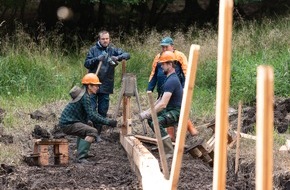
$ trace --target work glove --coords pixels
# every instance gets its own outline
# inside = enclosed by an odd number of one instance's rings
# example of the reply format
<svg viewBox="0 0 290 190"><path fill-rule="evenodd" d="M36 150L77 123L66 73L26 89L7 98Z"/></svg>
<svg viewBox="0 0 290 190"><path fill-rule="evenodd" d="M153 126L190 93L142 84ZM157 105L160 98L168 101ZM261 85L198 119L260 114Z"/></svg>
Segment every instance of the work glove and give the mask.
<svg viewBox="0 0 290 190"><path fill-rule="evenodd" d="M147 111L143 111L143 112L139 114L139 118L142 122L144 119L150 119L151 118L151 114L149 110L145 110Z"/></svg>
<svg viewBox="0 0 290 190"><path fill-rule="evenodd" d="M111 56L111 59L115 62L117 62L119 58L117 57L119 56Z"/></svg>
<svg viewBox="0 0 290 190"><path fill-rule="evenodd" d="M113 128L117 127L117 121L115 120L109 120L109 126L113 127Z"/></svg>
<svg viewBox="0 0 290 190"><path fill-rule="evenodd" d="M97 59L99 61L104 61L106 56L103 54L102 54L98 56Z"/></svg>

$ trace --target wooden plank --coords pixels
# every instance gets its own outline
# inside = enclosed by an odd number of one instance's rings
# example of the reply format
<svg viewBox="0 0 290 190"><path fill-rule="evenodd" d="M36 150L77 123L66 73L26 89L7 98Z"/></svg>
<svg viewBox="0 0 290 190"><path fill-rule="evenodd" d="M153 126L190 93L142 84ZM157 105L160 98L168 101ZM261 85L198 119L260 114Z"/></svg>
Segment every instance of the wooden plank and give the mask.
<svg viewBox="0 0 290 190"><path fill-rule="evenodd" d="M274 120L273 105L274 95L273 84L274 79L273 68L269 66L259 66L257 73L257 110L256 119L257 129L256 152L256 189L270 190L274 188L272 184L273 182L272 176L273 168L273 133L274 123L273 125Z"/></svg>
<svg viewBox="0 0 290 190"><path fill-rule="evenodd" d="M226 177L227 146L227 135L229 122L228 119L229 97L230 85L230 73L231 55L232 23L233 0L224 0L220 1L219 10L218 51L217 70L217 85L216 102L215 137L214 164L213 187L214 190L221 190L225 189Z"/></svg>
<svg viewBox="0 0 290 190"><path fill-rule="evenodd" d="M165 154L165 152L162 140L160 129L158 121L157 114L154 107L154 102L152 94L152 91L147 91L151 112L151 117L152 117L155 134L157 141L158 149L160 157L162 169L163 169L163 172L165 179L169 179L169 175L168 166Z"/></svg>
<svg viewBox="0 0 290 190"><path fill-rule="evenodd" d="M157 139L150 137L139 135L134 135L136 138L142 142L148 143L152 144L157 145ZM175 146L175 144L176 143L172 142L172 145Z"/></svg>
<svg viewBox="0 0 290 190"><path fill-rule="evenodd" d="M184 149L186 135L187 127L187 123L189 118L189 114L191 106L193 92L195 81L196 76L197 64L199 54L200 46L198 45L193 45L195 44L191 45L188 64L188 68L184 89L182 101L181 110L178 126L177 132L176 145L174 149L174 152L172 164L169 185L170 183L170 189L174 189L173 190L177 189L179 179L182 160Z"/></svg>
<svg viewBox="0 0 290 190"><path fill-rule="evenodd" d="M38 139L34 141L35 145L59 145L64 144L62 145L68 144L68 140L66 139Z"/></svg>
<svg viewBox="0 0 290 190"><path fill-rule="evenodd" d="M256 140L256 136L255 136L248 134L240 132L240 136L244 138L249 139ZM235 134L237 134L237 131L234 131Z"/></svg>
<svg viewBox="0 0 290 190"><path fill-rule="evenodd" d="M168 189L169 185L168 180L165 179L163 174L160 170L160 167L157 159L144 147L140 141L133 136L126 136L120 135L120 141L122 145L126 151L129 158L133 161L135 168L132 168L135 172L140 174L141 176L142 189L144 190L163 189Z"/></svg>

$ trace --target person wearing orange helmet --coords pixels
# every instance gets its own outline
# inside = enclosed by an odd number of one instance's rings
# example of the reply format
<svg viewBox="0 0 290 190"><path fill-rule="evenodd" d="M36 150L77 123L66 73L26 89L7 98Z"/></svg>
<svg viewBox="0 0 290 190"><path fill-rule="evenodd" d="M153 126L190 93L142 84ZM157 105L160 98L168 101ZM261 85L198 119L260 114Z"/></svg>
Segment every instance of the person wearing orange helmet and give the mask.
<svg viewBox="0 0 290 190"><path fill-rule="evenodd" d="M168 51L170 51L174 53L176 58L175 62L176 68L175 66L175 71L181 83L182 87L184 87L185 82L185 78L187 70L187 57L182 52L175 49L173 39L170 37L165 37L161 40L160 45L162 49L162 52L157 54L154 59L152 65L152 69L150 75L148 84L147 91L153 91L157 85L157 89L158 97L162 94L162 90L166 77L161 66L161 63L159 63L159 60L163 52ZM188 122L188 129L191 135L193 136L198 134L198 132L189 119ZM175 128L174 126L170 126L166 128L167 132L173 141L175 141Z"/></svg>
<svg viewBox="0 0 290 190"><path fill-rule="evenodd" d="M170 126L172 126L178 123L180 113L183 91L182 86L178 76L175 71L176 63L176 58L175 54L171 51L166 51L161 54L158 60L161 64L163 71L166 76L165 81L163 85L163 91L159 98L156 102L154 108L157 114L162 140L167 158L173 155L173 149L172 142L170 137L165 129ZM150 110L145 110L140 115L141 120L147 119L150 127L153 131L153 123L151 118L151 114Z"/></svg>
<svg viewBox="0 0 290 190"><path fill-rule="evenodd" d="M72 99L66 106L62 112L60 117L59 124L60 128L65 134L69 135L73 135L77 136L77 162L82 163L88 163L87 159L89 150L92 142L94 142L98 135L98 131L93 127L87 124L88 119L97 125L98 124L107 125L113 127L117 127L117 121L108 119L102 116L92 109L90 97L91 94L96 94L101 84L97 75L91 73L87 73L82 79L83 88L75 86L71 89L69 93Z"/></svg>
<svg viewBox="0 0 290 190"><path fill-rule="evenodd" d="M166 51L170 51L174 53L176 58L175 62L176 62L175 72L176 72L179 78L182 85L182 87L184 87L185 79L187 68L187 57L182 52L175 49L173 39L170 37L165 37L161 40L160 44L162 51L156 55L153 61L152 65L152 69L149 78L148 84L147 91L153 91L157 85L157 89L158 97L162 94L162 87L166 78L166 76L163 71L161 67L161 63L159 61L161 54Z"/></svg>

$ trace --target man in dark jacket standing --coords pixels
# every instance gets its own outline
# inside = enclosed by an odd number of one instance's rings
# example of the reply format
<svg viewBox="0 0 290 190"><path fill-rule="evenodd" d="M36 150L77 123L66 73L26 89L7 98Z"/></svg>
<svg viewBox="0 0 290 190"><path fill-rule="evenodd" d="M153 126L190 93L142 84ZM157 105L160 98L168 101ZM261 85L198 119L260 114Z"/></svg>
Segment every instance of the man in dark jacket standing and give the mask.
<svg viewBox="0 0 290 190"><path fill-rule="evenodd" d="M85 60L84 66L87 68L89 73L96 73L100 80L102 84L99 90L96 95L91 95L91 101L93 110L97 110L98 113L106 118L109 107L109 94L113 94L114 82L114 78L115 68L118 64L118 61L130 59L130 53L125 52L121 49L113 47L110 43L110 36L108 31L100 31L98 35L98 41L95 46L91 47L89 51ZM100 134L102 130L102 125L97 125L99 126L95 126L98 130L98 135L96 140L97 142L101 141Z"/></svg>

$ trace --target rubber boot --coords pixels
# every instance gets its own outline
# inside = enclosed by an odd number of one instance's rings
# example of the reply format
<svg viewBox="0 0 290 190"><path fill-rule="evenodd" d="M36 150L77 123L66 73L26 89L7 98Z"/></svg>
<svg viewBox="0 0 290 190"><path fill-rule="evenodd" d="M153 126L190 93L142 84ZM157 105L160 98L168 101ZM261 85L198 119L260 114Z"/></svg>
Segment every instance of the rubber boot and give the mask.
<svg viewBox="0 0 290 190"><path fill-rule="evenodd" d="M164 137L163 136L162 140L164 148L165 154L167 159L172 157L173 155L173 151L174 151L171 139L169 135L168 135Z"/></svg>
<svg viewBox="0 0 290 190"><path fill-rule="evenodd" d="M77 145L76 147L77 149L75 152L77 152L79 146L79 143L81 138L79 137L77 137L77 143L76 141ZM89 154L89 152L85 158L95 157L95 155L93 154Z"/></svg>
<svg viewBox="0 0 290 190"><path fill-rule="evenodd" d="M91 143L85 140L80 138L77 152L77 162L80 163L88 163L90 162L85 159L88 157L88 152L90 148L91 144Z"/></svg>
<svg viewBox="0 0 290 190"><path fill-rule="evenodd" d="M77 137L76 146L76 150L74 150L74 154L77 154L78 146L79 148L79 143L81 138L79 137Z"/></svg>
<svg viewBox="0 0 290 190"><path fill-rule="evenodd" d="M174 141L175 143L175 127L174 126L170 126L166 128L167 132L170 137L173 143Z"/></svg>

